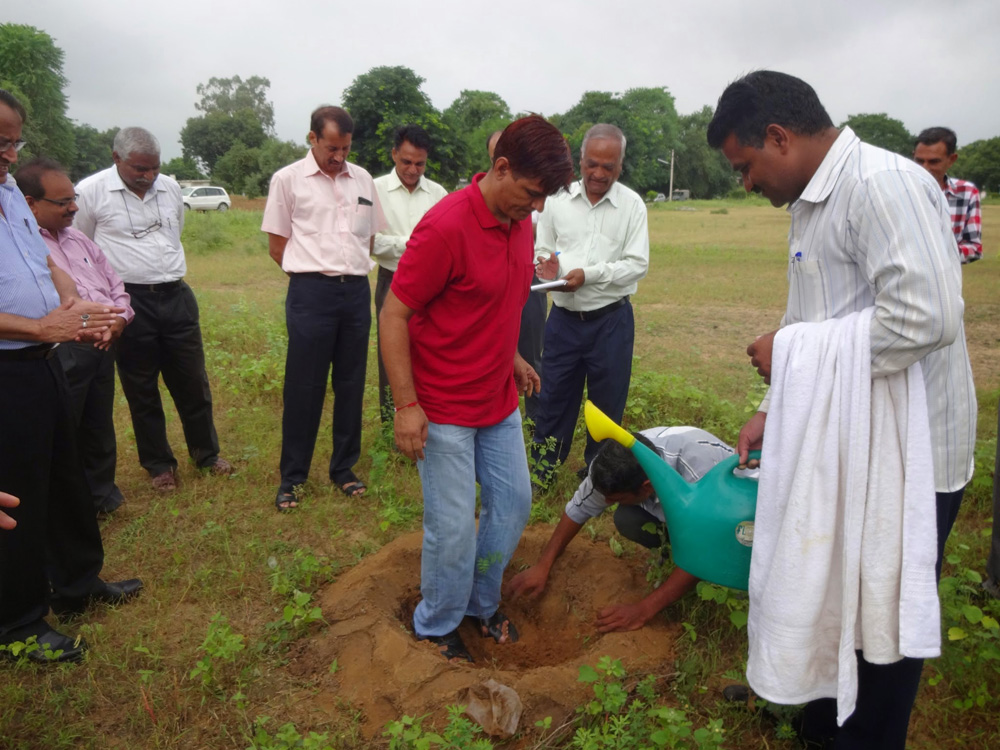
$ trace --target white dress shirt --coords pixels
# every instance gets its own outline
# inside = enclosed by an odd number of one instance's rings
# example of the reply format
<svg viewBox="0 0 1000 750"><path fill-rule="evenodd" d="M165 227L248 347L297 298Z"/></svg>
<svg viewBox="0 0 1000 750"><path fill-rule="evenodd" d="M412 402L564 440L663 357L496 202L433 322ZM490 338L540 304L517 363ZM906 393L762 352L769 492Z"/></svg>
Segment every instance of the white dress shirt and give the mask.
<svg viewBox="0 0 1000 750"><path fill-rule="evenodd" d="M389 173L373 179L388 225L385 230L375 235L374 258L381 267L394 272L397 267L411 233L427 211L435 204L448 194L444 187L422 175L412 194L401 181L395 169Z"/></svg>
<svg viewBox="0 0 1000 750"><path fill-rule="evenodd" d="M335 178L320 170L311 149L303 159L279 170L272 177L262 223L262 231L287 238L281 268L288 273L320 272L332 276L366 276L375 265L371 258L370 238L385 227L385 220L371 175L361 167L347 161Z"/></svg>
<svg viewBox="0 0 1000 750"><path fill-rule="evenodd" d="M875 305L871 328L871 376L875 378L904 370L920 360L925 379L934 462L935 483L937 492L957 491L972 478L977 405L964 331L961 266L956 254L947 201L939 186L925 170L908 159L861 142L849 127L844 128L799 198L787 208L792 218L789 234L789 297L782 325L839 318Z"/></svg>
<svg viewBox="0 0 1000 750"><path fill-rule="evenodd" d="M649 255L647 208L637 193L616 181L596 205L591 203L581 182L576 182L566 191L548 198L538 219L536 241L536 261L558 252L559 278L576 268L584 270L585 282L575 293L551 292L553 304L572 311L589 311L598 309L636 292L638 281L647 274Z"/></svg>
<svg viewBox="0 0 1000 750"><path fill-rule="evenodd" d="M100 247L121 279L126 283L155 284L179 280L186 274L186 262L181 237L184 221L184 209L180 187L173 178L160 174L142 199L126 187L115 165L86 178L76 186L78 211L74 225Z"/></svg>

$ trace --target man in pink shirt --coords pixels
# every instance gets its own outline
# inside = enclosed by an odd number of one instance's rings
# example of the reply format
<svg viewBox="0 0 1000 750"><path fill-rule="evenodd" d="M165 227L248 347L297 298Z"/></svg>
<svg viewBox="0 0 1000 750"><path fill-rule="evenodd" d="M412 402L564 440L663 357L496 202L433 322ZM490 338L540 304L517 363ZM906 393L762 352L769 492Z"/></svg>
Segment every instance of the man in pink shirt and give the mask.
<svg viewBox="0 0 1000 750"><path fill-rule="evenodd" d="M69 383L79 448L91 494L98 512L112 513L125 499L115 482L117 448L113 417L114 389L114 345L134 315L123 282L111 266L100 248L84 234L71 226L77 211L74 185L60 165L51 159L36 158L23 165L17 173L17 183L34 215L53 261L73 279L82 299L124 309L98 342L67 342L56 349Z"/></svg>
<svg viewBox="0 0 1000 750"><path fill-rule="evenodd" d="M329 479L351 498L362 495L366 488L353 471L361 450L362 409L371 321L371 295L368 276L375 264L371 257L375 235L387 227L372 177L365 169L345 161L350 151L354 121L344 109L325 105L312 113L309 140L312 147L305 158L278 171L272 177L261 229L268 234L270 255L290 278L286 302L286 322L289 339L285 373L280 469L281 477L275 504L280 512L297 506L295 488L307 481L329 377L335 398L333 413L333 451L329 468Z"/></svg>

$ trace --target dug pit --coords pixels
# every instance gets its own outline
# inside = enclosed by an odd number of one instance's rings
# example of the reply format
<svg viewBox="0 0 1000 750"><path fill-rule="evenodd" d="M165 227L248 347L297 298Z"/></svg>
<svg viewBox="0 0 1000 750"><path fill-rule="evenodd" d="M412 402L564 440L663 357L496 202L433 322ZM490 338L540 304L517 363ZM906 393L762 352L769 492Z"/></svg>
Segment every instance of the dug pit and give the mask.
<svg viewBox="0 0 1000 750"><path fill-rule="evenodd" d="M296 677L311 684L308 701L313 710L341 716L348 706L361 712L359 719L367 737L378 735L389 721L400 717L429 715L428 723L443 724L447 706L460 703L466 689L490 679L514 689L523 705L520 728L529 728L549 715L556 726L592 696L591 687L578 681L580 665L596 665L602 655L620 659L627 670L663 674L672 671L673 645L680 627L659 616L640 631L600 634L594 624L595 612L612 603L639 601L647 591L644 555L616 559L607 543L578 538L571 543L553 568L545 594L537 600L504 601L502 607L521 631L518 643L499 645L481 636L469 620L459 630L476 663L471 665L446 663L432 644L415 641L410 616L419 597L421 532L399 537L340 577L320 595L323 614L329 627L299 645L288 667ZM536 560L551 532L551 526L528 527L508 569L507 578Z"/></svg>

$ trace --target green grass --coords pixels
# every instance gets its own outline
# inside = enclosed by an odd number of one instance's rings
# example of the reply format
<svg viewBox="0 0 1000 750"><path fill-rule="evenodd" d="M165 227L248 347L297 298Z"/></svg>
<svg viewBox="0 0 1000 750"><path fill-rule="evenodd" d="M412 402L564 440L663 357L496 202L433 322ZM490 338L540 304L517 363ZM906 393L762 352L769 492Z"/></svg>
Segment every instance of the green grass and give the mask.
<svg viewBox="0 0 1000 750"><path fill-rule="evenodd" d="M315 686L286 668L299 640L327 625L315 619L314 604L320 587L400 534L420 528L420 483L410 463L393 450L377 414L374 332L369 353L361 474L372 490L363 501L346 499L325 481L323 466L330 444L329 401L302 510L279 517L271 505L277 485L285 335L283 301L287 279L269 258L258 211L235 211L187 216L188 278L199 298L217 425L225 455L237 462L238 472L230 479L206 478L182 461L180 490L169 497L156 496L138 465L127 408L120 391L115 402L120 454L119 479L129 501L103 525L107 579L142 575L147 585L142 597L123 608L90 613L68 629L85 635L92 648L84 665L42 668L21 664L0 665L0 746L22 748L367 748L350 705L319 712L309 702ZM775 328L784 308L788 215L755 198L709 202L695 201L651 206L651 269L635 297L637 335L633 386L625 420L633 427L687 423L700 425L731 441L763 391L743 351L755 335ZM988 546L989 502L1000 374L1000 258L1000 206L984 206L986 259L964 269L967 331L980 401L977 473L949 546L943 588L945 656L928 664L911 727L911 748L986 748L1000 745L996 718L1000 704L996 619L1000 618L1000 603L984 600L974 578L982 571ZM745 634L739 613L746 605L738 594L703 587L663 615L683 628L674 676L642 700L680 711L655 720L671 731L715 727L722 719L725 747L792 748L781 710L748 712L717 700L719 685L740 679L745 662ZM532 520L552 522L577 480L562 471L554 488L535 505ZM567 747L571 736L529 727L525 746ZM587 721L591 741L618 742L629 728ZM178 419L168 407L168 427L175 450L184 451ZM569 460L569 469L581 466L582 430ZM610 521L594 525L599 536L610 536ZM635 686L642 675L614 679ZM414 731L412 720L398 731Z"/></svg>

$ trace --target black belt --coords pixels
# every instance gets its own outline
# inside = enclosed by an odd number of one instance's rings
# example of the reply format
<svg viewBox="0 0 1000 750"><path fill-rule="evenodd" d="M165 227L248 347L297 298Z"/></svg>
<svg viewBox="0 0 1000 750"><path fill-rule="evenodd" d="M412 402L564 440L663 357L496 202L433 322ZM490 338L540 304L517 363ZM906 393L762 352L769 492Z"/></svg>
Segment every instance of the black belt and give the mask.
<svg viewBox="0 0 1000 750"><path fill-rule="evenodd" d="M0 361L23 361L49 359L54 356L56 345L51 343L46 343L20 348L21 349L0 350Z"/></svg>
<svg viewBox="0 0 1000 750"><path fill-rule="evenodd" d="M183 279L155 284L146 284L124 283L125 290L130 293L141 292L156 292L160 293L170 291L180 287L183 283Z"/></svg>
<svg viewBox="0 0 1000 750"><path fill-rule="evenodd" d="M293 277L297 277L324 280L341 283L367 281L368 276L344 275L329 275L319 272L303 272L289 274Z"/></svg>
<svg viewBox="0 0 1000 750"><path fill-rule="evenodd" d="M562 312L574 318L577 318L583 321L590 321L601 317L629 303L627 296L598 309L587 311L575 311L553 304L553 308Z"/></svg>

